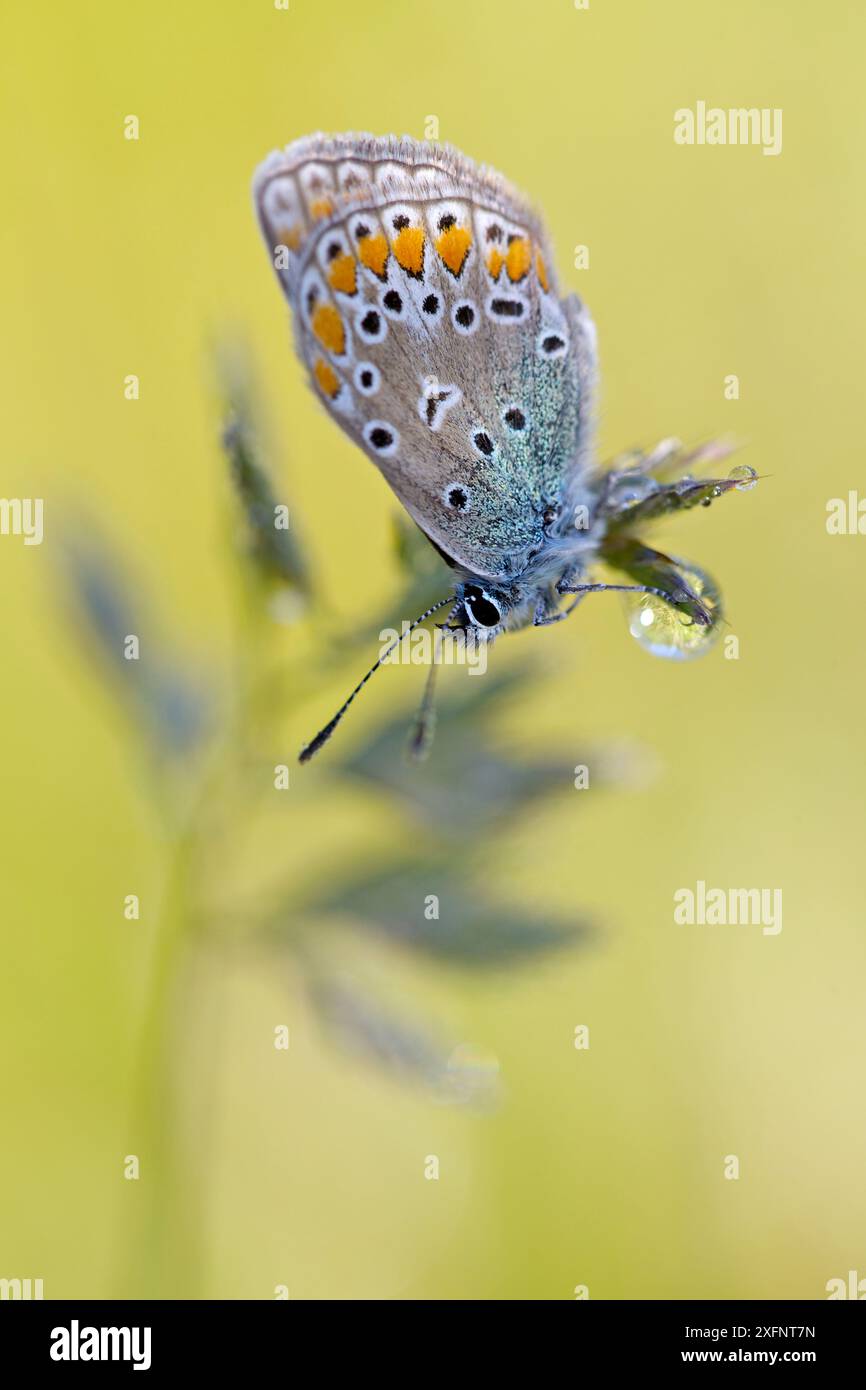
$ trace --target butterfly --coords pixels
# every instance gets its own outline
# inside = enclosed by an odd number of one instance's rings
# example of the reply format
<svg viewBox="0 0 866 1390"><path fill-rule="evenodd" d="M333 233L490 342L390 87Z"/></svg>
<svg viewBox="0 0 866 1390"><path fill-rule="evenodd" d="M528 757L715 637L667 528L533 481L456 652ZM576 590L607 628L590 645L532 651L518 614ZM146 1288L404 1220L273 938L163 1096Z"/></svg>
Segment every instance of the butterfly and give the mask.
<svg viewBox="0 0 866 1390"><path fill-rule="evenodd" d="M593 419L598 375L595 327L577 294L560 294L546 228L527 201L499 174L438 143L350 134L306 137L267 157L256 172L252 191L261 231L293 317L296 347L316 394L335 421L376 464L414 522L455 573L453 591L405 627L400 640L442 608L449 607L445 625L489 642L505 630L560 621L590 592L613 588L632 590L670 603L687 622L711 628L717 615L680 563L638 544L615 522L626 511L634 521L669 509L670 490L654 482L647 457L623 473L599 474L593 467ZM301 754L305 762L327 741L390 647ZM586 570L602 554L637 581L628 585L591 583ZM706 486L686 477L677 506L709 501ZM624 502L622 476L640 483Z"/></svg>

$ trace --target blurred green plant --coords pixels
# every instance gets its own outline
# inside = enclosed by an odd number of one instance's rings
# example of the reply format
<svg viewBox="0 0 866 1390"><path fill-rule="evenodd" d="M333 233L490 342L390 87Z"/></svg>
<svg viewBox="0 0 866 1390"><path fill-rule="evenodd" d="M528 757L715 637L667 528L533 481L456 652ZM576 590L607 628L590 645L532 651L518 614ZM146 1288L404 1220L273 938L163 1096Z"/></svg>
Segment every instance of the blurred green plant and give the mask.
<svg viewBox="0 0 866 1390"><path fill-rule="evenodd" d="M446 1041L439 1027L392 1008L345 964L344 936L426 964L477 974L518 966L588 941L592 928L582 917L565 921L492 895L488 868L503 829L543 799L570 787L576 749L553 748L522 757L497 736L495 713L524 692L532 671L499 664L484 680L453 681L444 703L435 757L420 763L410 715L386 718L355 746L345 736L311 783L331 797L344 786L390 805L409 833L390 838L387 854L362 862L346 854L308 884L249 882L242 865L227 875L249 825L279 806L281 835L290 836L294 801L274 794L283 721L377 633L430 606L451 579L443 561L405 516L395 521L392 548L400 585L386 621L344 629L329 615L302 544L298 518L280 498L266 456L262 415L247 360L236 351L219 354L223 454L227 467L225 552L234 601L234 637L228 670L203 672L161 637L136 586L91 524L79 526L64 549L64 586L88 643L114 684L152 788L167 845L167 868L143 1028L130 1141L147 1158L149 1199L135 1247L142 1255L137 1293L166 1295L195 1288L202 1233L183 1160L179 1057L193 986L212 955L247 950L254 959L294 972L326 1036L351 1055L446 1102L484 1110L497 1102L497 1067L476 1045ZM684 645L694 624L716 625L718 613L705 606L714 591L698 570L646 546L634 528L754 483L753 470L741 467L725 479L698 480L685 470L724 457L724 446L711 445L687 455L674 440L647 454L634 451L594 477L599 510L606 523L601 559L635 580L665 588L664 616L675 624L671 649ZM586 749L596 789L629 769L622 757ZM138 638L136 659L129 660L129 637Z"/></svg>
<svg viewBox="0 0 866 1390"><path fill-rule="evenodd" d="M237 352L222 359L223 448L229 482L226 513L236 620L229 671L192 674L154 630L139 590L90 524L65 549L65 588L90 647L111 679L150 775L169 848L167 874L143 1029L131 1142L147 1157L151 1197L136 1246L142 1253L137 1292L195 1288L200 1239L179 1146L178 1047L187 994L201 957L247 947L258 958L292 967L327 1037L347 1053L446 1102L483 1110L496 1102L497 1073L470 1044L444 1040L438 1027L412 1016L399 1016L326 947L341 931L445 968L478 972L512 967L585 942L591 930L584 920L562 921L491 897L481 865L503 825L558 788L570 787L573 748L521 759L493 736L491 714L517 695L531 675L510 670L456 683L445 702L435 757L423 763L405 757L408 715L386 719L355 748L348 738L317 777L330 797L338 787L363 786L424 829L391 842L386 860L334 869L305 893L296 885L237 887L236 902L214 901L213 882L250 819L274 802L274 750L282 747L281 722L366 640L393 620L343 632L328 615L303 548L297 518L282 503L268 467L247 366ZM393 552L401 583L391 612L416 613L441 592L445 566L416 529L403 519L394 523ZM139 660L124 659L125 639L145 629ZM441 917L424 915L431 894L442 904Z"/></svg>

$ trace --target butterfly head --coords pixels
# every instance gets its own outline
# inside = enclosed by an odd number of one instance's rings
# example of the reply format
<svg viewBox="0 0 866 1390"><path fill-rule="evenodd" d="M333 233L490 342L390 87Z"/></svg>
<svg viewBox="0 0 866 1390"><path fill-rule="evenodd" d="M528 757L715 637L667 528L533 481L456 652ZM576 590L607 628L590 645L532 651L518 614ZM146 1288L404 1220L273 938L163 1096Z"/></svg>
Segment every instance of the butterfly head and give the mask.
<svg viewBox="0 0 866 1390"><path fill-rule="evenodd" d="M503 589L474 580L457 584L455 598L460 605L457 617L458 624L475 630L479 634L492 634L503 627L513 606L512 597Z"/></svg>

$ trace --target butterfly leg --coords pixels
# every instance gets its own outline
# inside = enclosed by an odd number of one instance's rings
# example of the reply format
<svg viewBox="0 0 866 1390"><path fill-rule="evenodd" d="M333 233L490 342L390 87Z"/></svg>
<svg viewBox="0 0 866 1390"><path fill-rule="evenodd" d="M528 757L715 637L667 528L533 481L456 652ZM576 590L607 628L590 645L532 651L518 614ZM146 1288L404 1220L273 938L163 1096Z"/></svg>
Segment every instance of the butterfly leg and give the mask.
<svg viewBox="0 0 866 1390"><path fill-rule="evenodd" d="M610 591L643 593L656 596L671 604L675 604L676 596L660 588L641 584L620 585L597 582L578 583L581 572L579 566L571 566L562 576L555 586L558 595L575 595L573 602L548 621L555 621L570 615L587 594Z"/></svg>
<svg viewBox="0 0 866 1390"><path fill-rule="evenodd" d="M555 591L548 590L541 594L537 602L533 621L535 626L551 625L567 618L574 610L585 595L586 587L574 583L584 571L578 564L571 564L564 572L555 586ZM559 609L556 597L571 593L578 595L565 609Z"/></svg>
<svg viewBox="0 0 866 1390"><path fill-rule="evenodd" d="M535 626L551 625L567 618L574 610L584 596L583 590L564 610L557 607L556 596L577 592L579 586L570 587L583 571L578 565L571 565L565 571L555 586L555 592L548 590L539 597L536 607L533 621Z"/></svg>
<svg viewBox="0 0 866 1390"><path fill-rule="evenodd" d="M624 585L601 583L589 583L565 587L561 580L557 585L557 590L561 595L574 594L578 596L574 603L564 610L564 615L568 614L585 595L589 593L610 591L621 592L637 592L653 595L662 599L671 604L675 604L675 595L658 588L642 584Z"/></svg>
<svg viewBox="0 0 866 1390"><path fill-rule="evenodd" d="M554 624L566 618L574 605L570 605L567 609L561 610L557 607L555 601L550 593L545 593L538 599L533 619L534 626L542 626Z"/></svg>

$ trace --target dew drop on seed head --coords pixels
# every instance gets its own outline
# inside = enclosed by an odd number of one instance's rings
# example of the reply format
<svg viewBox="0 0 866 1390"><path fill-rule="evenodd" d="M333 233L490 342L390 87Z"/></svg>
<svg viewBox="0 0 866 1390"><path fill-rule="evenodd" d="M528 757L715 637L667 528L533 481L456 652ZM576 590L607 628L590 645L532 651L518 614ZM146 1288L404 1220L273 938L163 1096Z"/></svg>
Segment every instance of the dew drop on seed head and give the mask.
<svg viewBox="0 0 866 1390"><path fill-rule="evenodd" d="M644 649L653 655L671 660L687 660L702 654L713 646L721 631L721 597L715 582L703 571L692 565L679 564L679 573L711 614L713 619L709 626L703 626L662 599L652 594L629 593L624 596L630 633Z"/></svg>
<svg viewBox="0 0 866 1390"><path fill-rule="evenodd" d="M731 469L728 475L729 479L736 481L736 490L743 491L748 491L753 489L757 484L758 478L756 470L749 465L745 464L740 464Z"/></svg>

